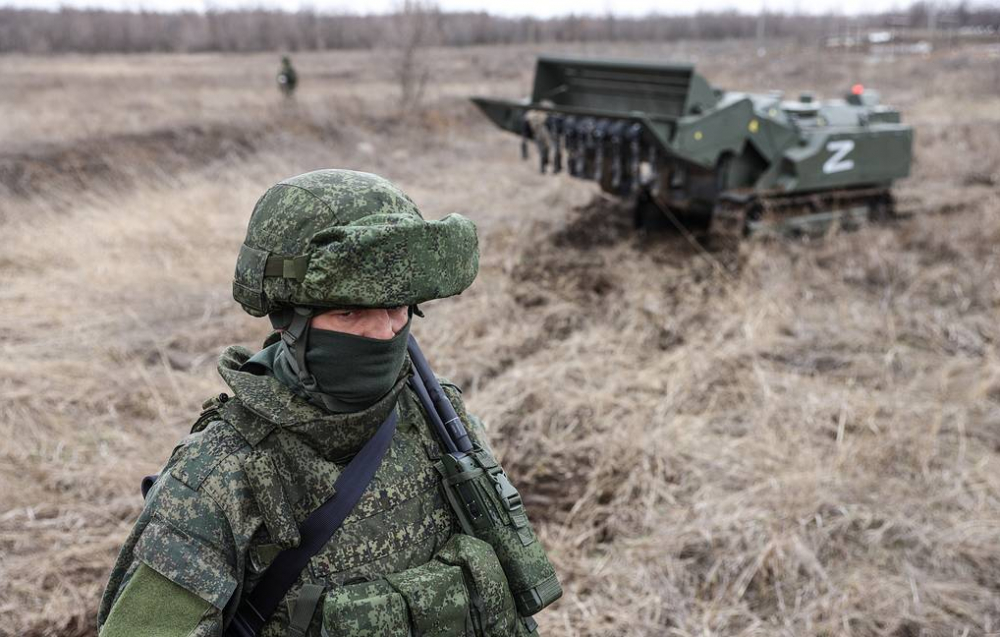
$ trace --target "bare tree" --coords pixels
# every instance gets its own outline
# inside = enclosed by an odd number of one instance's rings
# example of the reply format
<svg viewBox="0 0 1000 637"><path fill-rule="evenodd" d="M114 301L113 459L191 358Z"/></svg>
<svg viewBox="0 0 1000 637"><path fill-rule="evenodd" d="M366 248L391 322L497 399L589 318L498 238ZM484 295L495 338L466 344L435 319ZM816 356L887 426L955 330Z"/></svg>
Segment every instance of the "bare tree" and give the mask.
<svg viewBox="0 0 1000 637"><path fill-rule="evenodd" d="M419 104L429 79L426 48L437 44L458 46L530 42L605 41L670 41L682 39L754 38L759 35L761 23L757 15L732 11L699 12L691 15L603 16L573 15L549 18L509 18L482 12L442 13L433 0L401 0L391 15L363 15L321 12L307 6L296 13L259 9L226 10L211 1L204 12L187 11L164 13L145 11L133 12L64 8L57 11L0 7L0 53L130 52L253 51L382 48L390 52L392 70L400 86L400 100L405 108ZM972 0L957 0L961 4L951 5L952 0L919 0L903 13L865 14L845 17L837 24L839 29L855 31L870 27L926 29L934 12L954 12L950 25L979 29L983 37L995 36L1000 28L1000 8ZM833 25L830 16L767 11L766 38L798 37L803 41L817 42Z"/></svg>
<svg viewBox="0 0 1000 637"><path fill-rule="evenodd" d="M401 111L409 111L418 107L423 97L430 74L430 68L424 54L427 46L438 43L440 39L440 9L429 0L404 0L390 17L386 44L393 49L392 62L394 75L400 91L399 102Z"/></svg>

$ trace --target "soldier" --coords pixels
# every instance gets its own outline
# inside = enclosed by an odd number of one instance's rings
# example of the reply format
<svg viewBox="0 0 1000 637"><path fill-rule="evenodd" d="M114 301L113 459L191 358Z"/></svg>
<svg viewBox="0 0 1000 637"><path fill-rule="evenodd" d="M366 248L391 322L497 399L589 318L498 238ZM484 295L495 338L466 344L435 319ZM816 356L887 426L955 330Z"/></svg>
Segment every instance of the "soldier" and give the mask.
<svg viewBox="0 0 1000 637"><path fill-rule="evenodd" d="M190 435L180 443L149 490L145 507L120 553L102 601L98 619L101 637L336 636L454 635L537 636L533 614L562 594L557 578L525 516L520 498L491 454L481 422L465 410L458 387L434 377L408 332L420 302L460 294L473 282L479 266L475 225L460 214L426 222L412 201L389 181L371 174L342 170L320 170L279 182L257 201L238 260L233 287L234 297L251 316L269 316L275 329L258 352L231 346L220 356L219 371L233 393L208 400Z"/></svg>
<svg viewBox="0 0 1000 637"><path fill-rule="evenodd" d="M281 68L277 76L277 82L280 90L286 98L293 96L297 83L297 74L292 65L288 56L283 56L281 62Z"/></svg>
<svg viewBox="0 0 1000 637"><path fill-rule="evenodd" d="M545 111L537 110L531 110L526 113L525 120L527 127L530 131L537 147L539 155L539 167L542 174L546 174L550 159L550 150L554 145L554 140L550 128L547 124L547 115Z"/></svg>

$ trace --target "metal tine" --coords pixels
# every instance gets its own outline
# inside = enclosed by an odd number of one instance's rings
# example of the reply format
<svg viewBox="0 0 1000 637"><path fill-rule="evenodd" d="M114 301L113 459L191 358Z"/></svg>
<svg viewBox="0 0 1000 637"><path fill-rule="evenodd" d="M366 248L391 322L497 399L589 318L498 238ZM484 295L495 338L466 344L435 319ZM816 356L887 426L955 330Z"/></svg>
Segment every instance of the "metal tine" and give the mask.
<svg viewBox="0 0 1000 637"><path fill-rule="evenodd" d="M550 133L550 137L554 146L553 169L553 174L557 174L562 171L563 156L562 147L562 124L563 118L558 115L550 115L546 120L546 126Z"/></svg>
<svg viewBox="0 0 1000 637"><path fill-rule="evenodd" d="M603 177L605 158L605 153L609 121L605 119L598 119L595 124L593 134L595 149L595 158L592 178L596 181L600 182Z"/></svg>
<svg viewBox="0 0 1000 637"><path fill-rule="evenodd" d="M626 134L629 144L629 169L628 173L629 185L629 192L633 194L638 190L640 180L641 160L641 149L642 127L638 122L633 122L627 129Z"/></svg>
<svg viewBox="0 0 1000 637"><path fill-rule="evenodd" d="M608 134L610 141L611 148L612 166L611 187L617 192L621 192L621 187L623 180L623 169L622 164L623 158L622 147L625 124L620 120L616 120L609 125Z"/></svg>
<svg viewBox="0 0 1000 637"><path fill-rule="evenodd" d="M573 116L567 116L563 122L563 128L567 158L566 163L567 172L572 176L577 176L576 167L576 156L578 152L578 143L577 118Z"/></svg>
<svg viewBox="0 0 1000 637"><path fill-rule="evenodd" d="M541 135L536 134L536 145L538 149L539 157L539 169L541 174L546 174L548 165L550 162L550 149L548 141Z"/></svg>
<svg viewBox="0 0 1000 637"><path fill-rule="evenodd" d="M587 117L582 119L579 126L580 150L577 157L577 164L576 168L577 176L582 178L586 178L586 162L588 153L593 147L593 136L594 122L593 118Z"/></svg>
<svg viewBox="0 0 1000 637"><path fill-rule="evenodd" d="M654 144L649 144L648 149L648 161L653 175L657 174L658 161L657 150Z"/></svg>
<svg viewBox="0 0 1000 637"><path fill-rule="evenodd" d="M526 113L521 114L521 156L522 160L527 160L529 156L528 149L528 140L530 136L530 125Z"/></svg>

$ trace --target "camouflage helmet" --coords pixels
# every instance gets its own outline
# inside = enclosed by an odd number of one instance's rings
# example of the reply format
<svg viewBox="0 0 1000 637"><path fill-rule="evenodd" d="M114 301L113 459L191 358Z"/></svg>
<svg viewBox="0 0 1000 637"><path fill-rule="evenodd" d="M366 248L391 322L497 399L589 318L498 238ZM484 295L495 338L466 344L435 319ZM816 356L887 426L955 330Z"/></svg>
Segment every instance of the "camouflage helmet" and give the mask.
<svg viewBox="0 0 1000 637"><path fill-rule="evenodd" d="M256 203L237 262L232 295L248 314L258 317L296 307L325 308L348 307L398 307L459 294L472 284L478 270L478 247L475 225L462 215L452 214L436 221L425 221L413 201L389 181L375 174L329 169L306 173L283 181L269 189Z"/></svg>

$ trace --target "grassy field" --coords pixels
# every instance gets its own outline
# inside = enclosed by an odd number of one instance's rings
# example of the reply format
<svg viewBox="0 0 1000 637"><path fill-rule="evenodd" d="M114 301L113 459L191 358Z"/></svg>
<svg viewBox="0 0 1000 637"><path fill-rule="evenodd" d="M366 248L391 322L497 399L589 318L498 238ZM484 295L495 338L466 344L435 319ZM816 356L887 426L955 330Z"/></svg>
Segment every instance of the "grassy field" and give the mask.
<svg viewBox="0 0 1000 637"><path fill-rule="evenodd" d="M963 636L1000 634L1000 50L970 47L893 59L776 44L761 58L735 43L545 47L550 51L694 61L711 82L730 89L808 91L831 97L857 81L876 88L917 127L914 173L897 191L908 220L810 242L774 241L743 244L730 270L681 235L636 235L626 207L567 177L544 177L518 159L517 140L493 130L464 100L469 94L522 95L530 88L534 47L426 51L429 83L421 108L400 110L391 59L370 51L296 56L302 83L294 102L283 102L273 84L277 56L0 57L0 349L0 635L95 636L96 605L114 557L141 506L137 481L158 468L198 415L202 400L225 389L213 367L224 345L259 345L267 325L242 314L228 294L233 266L253 202L282 177L325 166L375 171L397 181L431 218L462 211L479 224L483 262L478 282L460 298L431 303L415 330L439 371L463 385L469 407L484 418L562 575L566 597L539 617L545 635L748 635Z"/></svg>

